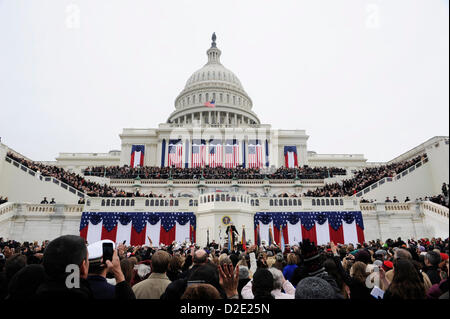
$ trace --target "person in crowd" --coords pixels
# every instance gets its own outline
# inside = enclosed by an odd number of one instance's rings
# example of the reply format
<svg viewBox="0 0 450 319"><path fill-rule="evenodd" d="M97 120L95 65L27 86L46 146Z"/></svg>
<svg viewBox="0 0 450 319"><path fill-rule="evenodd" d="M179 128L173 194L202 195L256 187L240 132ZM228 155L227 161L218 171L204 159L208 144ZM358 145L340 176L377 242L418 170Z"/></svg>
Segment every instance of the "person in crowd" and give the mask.
<svg viewBox="0 0 450 319"><path fill-rule="evenodd" d="M399 203L397 202L399 202L397 198L396 197L395 195L393 198L393 202Z"/></svg>
<svg viewBox="0 0 450 319"><path fill-rule="evenodd" d="M439 266L440 261L441 263L441 257L439 253L435 251L431 251L427 252L424 259L425 267L424 271L425 271L431 282L431 284L438 284L441 280Z"/></svg>
<svg viewBox="0 0 450 319"><path fill-rule="evenodd" d="M408 202L410 202L410 198L407 196L406 195L405 202L405 203Z"/></svg>
<svg viewBox="0 0 450 319"><path fill-rule="evenodd" d="M176 280L180 278L182 274L181 267L182 269L182 259L180 255L176 254L171 257L168 268L167 272L167 276L171 282Z"/></svg>
<svg viewBox="0 0 450 319"><path fill-rule="evenodd" d="M306 277L299 282L296 288L295 293L295 299L336 299L335 289L325 280L321 278L317 277Z"/></svg>
<svg viewBox="0 0 450 319"><path fill-rule="evenodd" d="M298 262L297 257L298 256L293 253L289 253L287 256L287 264L283 269L283 274L286 280L291 281L293 274L295 270L298 266L297 264Z"/></svg>
<svg viewBox="0 0 450 319"><path fill-rule="evenodd" d="M47 198L45 196L44 199L39 203L42 204L48 204Z"/></svg>
<svg viewBox="0 0 450 319"><path fill-rule="evenodd" d="M394 268L395 270L393 278L385 292L383 299L389 300L396 299L425 299L426 297L423 279L419 272L410 259L398 258L394 262ZM380 276L383 281L384 271L380 269Z"/></svg>
<svg viewBox="0 0 450 319"><path fill-rule="evenodd" d="M50 204L56 204L55 200L56 199L52 198Z"/></svg>
<svg viewBox="0 0 450 319"><path fill-rule="evenodd" d="M65 235L52 240L45 249L42 264L44 268L46 276L46 280L38 288L36 292L37 298L42 299L56 300L65 299L75 300L84 299L94 299L94 295L87 279L89 267L88 250L82 237L71 235ZM116 280L116 287L115 297L121 299L134 299L135 297L131 289L127 284L121 271L119 258L115 249L112 261L107 260L106 263L108 270L114 273ZM74 285L67 285L70 281Z"/></svg>
<svg viewBox="0 0 450 319"><path fill-rule="evenodd" d="M4 197L0 196L0 205L1 205L8 202L8 197Z"/></svg>
<svg viewBox="0 0 450 319"><path fill-rule="evenodd" d="M45 281L45 272L43 266L39 264L33 264L25 266L21 269L12 277L8 286L8 295L5 299L12 300L30 300L35 299L36 295L36 291L39 286Z"/></svg>
<svg viewBox="0 0 450 319"><path fill-rule="evenodd" d="M167 272L171 256L165 251L160 250L153 255L151 259L151 263L152 271L149 277L145 280L133 286L133 290L135 294L137 299L159 299L166 289L171 282L165 273Z"/></svg>
<svg viewBox="0 0 450 319"><path fill-rule="evenodd" d="M222 299L220 294L216 288L210 284L194 284L190 286L186 289L186 290L181 298L183 301L184 299L191 300L213 300Z"/></svg>
<svg viewBox="0 0 450 319"><path fill-rule="evenodd" d="M385 270L389 268L393 268L386 272L385 277L387 279L387 283L392 281L395 274L395 264L396 260L401 259L406 259L412 262L413 261L411 253L407 250L403 248L397 248L394 253L393 260L393 262L385 261L383 269ZM422 276L422 280L424 284L424 292L426 293L431 286L432 284L426 272L420 271L419 272ZM387 285L383 281L381 285L383 289L387 289Z"/></svg>
<svg viewBox="0 0 450 319"><path fill-rule="evenodd" d="M239 299L243 299L242 295L241 293L244 286L251 280L249 276L249 270L247 266L243 266L239 265L239 276L238 289Z"/></svg>
<svg viewBox="0 0 450 319"><path fill-rule="evenodd" d="M386 198L385 202L388 203L388 202L392 202L389 197L390 196L386 197Z"/></svg>
<svg viewBox="0 0 450 319"><path fill-rule="evenodd" d="M109 240L102 240L88 245L88 256L89 264L87 280L94 299L134 299L134 295L131 291L120 266L120 262L119 258L114 258L110 261L104 260L103 251L103 243L110 243L115 246L113 242ZM114 275L116 286L107 282L107 273L112 271ZM112 267L108 267L107 262L112 263ZM116 285L122 282L124 283L118 286ZM116 250L114 254L118 254ZM119 295L124 293L126 295Z"/></svg>

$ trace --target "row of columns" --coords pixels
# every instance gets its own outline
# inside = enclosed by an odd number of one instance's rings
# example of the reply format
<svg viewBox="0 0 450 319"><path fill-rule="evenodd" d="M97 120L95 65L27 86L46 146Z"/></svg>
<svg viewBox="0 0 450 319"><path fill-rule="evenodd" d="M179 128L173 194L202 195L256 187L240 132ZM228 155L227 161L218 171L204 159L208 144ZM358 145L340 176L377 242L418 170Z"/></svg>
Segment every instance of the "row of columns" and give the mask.
<svg viewBox="0 0 450 319"><path fill-rule="evenodd" d="M208 119L208 124L240 124L246 123L247 124L251 124L256 123L252 119L248 117L240 116L240 122L238 123L238 115L239 114L235 113L216 111L206 111L207 115L204 117L202 112L191 113L190 122L191 124L198 113L198 118L201 124L206 124L206 119ZM180 116L174 120L174 123L179 124L186 124L188 120L188 116L186 113L184 116ZM224 118L221 116L224 112L225 114Z"/></svg>

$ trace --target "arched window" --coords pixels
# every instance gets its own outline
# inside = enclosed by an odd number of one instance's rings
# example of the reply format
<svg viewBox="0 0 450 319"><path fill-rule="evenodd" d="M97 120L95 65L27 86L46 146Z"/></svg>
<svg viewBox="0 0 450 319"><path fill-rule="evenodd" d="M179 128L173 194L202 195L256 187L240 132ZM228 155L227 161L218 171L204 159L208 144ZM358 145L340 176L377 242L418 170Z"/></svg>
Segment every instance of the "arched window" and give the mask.
<svg viewBox="0 0 450 319"><path fill-rule="evenodd" d="M133 198L131 201L131 206L134 206L135 205L135 201Z"/></svg>
<svg viewBox="0 0 450 319"><path fill-rule="evenodd" d="M279 206L283 206L283 200L281 199L279 199Z"/></svg>
<svg viewBox="0 0 450 319"><path fill-rule="evenodd" d="M225 200L225 196L223 193L221 196L221 201L224 202Z"/></svg>
<svg viewBox="0 0 450 319"><path fill-rule="evenodd" d="M299 206L303 204L302 203L300 199L299 198L298 203Z"/></svg>
<svg viewBox="0 0 450 319"><path fill-rule="evenodd" d="M150 201L150 206L154 206L154 201L152 198Z"/></svg>
<svg viewBox="0 0 450 319"><path fill-rule="evenodd" d="M170 206L173 206L173 199L171 199L170 202Z"/></svg>
<svg viewBox="0 0 450 319"><path fill-rule="evenodd" d="M206 98L206 101L209 101L209 93L207 93L205 94Z"/></svg>
<svg viewBox="0 0 450 319"><path fill-rule="evenodd" d="M274 206L278 206L278 201L276 200L274 200Z"/></svg>
<svg viewBox="0 0 450 319"><path fill-rule="evenodd" d="M220 93L220 102L223 102L223 95L224 94Z"/></svg>
<svg viewBox="0 0 450 319"><path fill-rule="evenodd" d="M321 205L324 206L325 206L325 200L323 199L321 199Z"/></svg>
<svg viewBox="0 0 450 319"><path fill-rule="evenodd" d="M120 206L120 201L118 198L116 201L116 206Z"/></svg>
<svg viewBox="0 0 450 319"><path fill-rule="evenodd" d="M220 195L218 194L216 194L215 201L220 201Z"/></svg>
<svg viewBox="0 0 450 319"><path fill-rule="evenodd" d="M192 99L193 97L193 103L197 102L195 100L195 95L193 95Z"/></svg>
<svg viewBox="0 0 450 319"><path fill-rule="evenodd" d="M326 200L326 205L329 206L330 204L328 197Z"/></svg>
<svg viewBox="0 0 450 319"><path fill-rule="evenodd" d="M334 205L334 199L330 199L330 204L333 205Z"/></svg>
<svg viewBox="0 0 450 319"><path fill-rule="evenodd" d="M254 206L254 200L252 198L251 202L251 206Z"/></svg>
<svg viewBox="0 0 450 319"><path fill-rule="evenodd" d="M155 206L159 206L159 200L155 200Z"/></svg>
<svg viewBox="0 0 450 319"><path fill-rule="evenodd" d="M227 96L227 103L230 103L230 97L228 93Z"/></svg>
<svg viewBox="0 0 450 319"><path fill-rule="evenodd" d="M259 199L256 199L255 202L256 206L259 206Z"/></svg>
<svg viewBox="0 0 450 319"><path fill-rule="evenodd" d="M297 200L295 199L293 199L293 205L296 206L297 204Z"/></svg>
<svg viewBox="0 0 450 319"><path fill-rule="evenodd" d="M288 203L289 201L289 206L292 206L292 199L289 199Z"/></svg>
<svg viewBox="0 0 450 319"><path fill-rule="evenodd" d="M312 206L315 206L316 204L316 203L315 199L312 199Z"/></svg>
<svg viewBox="0 0 450 319"><path fill-rule="evenodd" d="M105 206L105 201L106 200L102 199L101 204L101 206Z"/></svg>
<svg viewBox="0 0 450 319"><path fill-rule="evenodd" d="M342 205L344 205L343 200L344 199L340 199L340 205L344 206Z"/></svg>
<svg viewBox="0 0 450 319"><path fill-rule="evenodd" d="M189 201L189 206L193 206L193 201L191 198Z"/></svg>
<svg viewBox="0 0 450 319"><path fill-rule="evenodd" d="M165 206L169 206L169 201L167 200L165 200L165 204L164 202Z"/></svg>
<svg viewBox="0 0 450 319"><path fill-rule="evenodd" d="M284 199L284 206L287 206L288 204L288 203L287 199Z"/></svg>
<svg viewBox="0 0 450 319"><path fill-rule="evenodd" d="M269 202L271 207L272 205L273 207L273 200L271 198Z"/></svg>
<svg viewBox="0 0 450 319"><path fill-rule="evenodd" d="M108 198L106 201L106 206L110 206L110 201Z"/></svg>
<svg viewBox="0 0 450 319"><path fill-rule="evenodd" d="M233 105L236 105L236 98L237 97L233 96Z"/></svg>
<svg viewBox="0 0 450 319"><path fill-rule="evenodd" d="M145 202L145 206L149 206L149 201L148 198Z"/></svg>
<svg viewBox="0 0 450 319"><path fill-rule="evenodd" d="M179 201L177 198L175 201L175 206L179 206Z"/></svg>
<svg viewBox="0 0 450 319"><path fill-rule="evenodd" d="M202 94L199 94L199 103L203 102L202 101Z"/></svg>
<svg viewBox="0 0 450 319"><path fill-rule="evenodd" d="M127 199L125 205L128 206L130 205L130 201L131 200Z"/></svg>

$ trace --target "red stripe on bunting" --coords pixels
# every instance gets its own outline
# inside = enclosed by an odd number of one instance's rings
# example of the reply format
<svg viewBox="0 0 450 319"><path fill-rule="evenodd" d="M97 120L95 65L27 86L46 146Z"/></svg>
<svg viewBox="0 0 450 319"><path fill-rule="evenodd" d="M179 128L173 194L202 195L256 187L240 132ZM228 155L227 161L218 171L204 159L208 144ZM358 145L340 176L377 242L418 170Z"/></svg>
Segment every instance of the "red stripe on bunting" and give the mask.
<svg viewBox="0 0 450 319"><path fill-rule="evenodd" d="M145 244L145 239L146 229L146 225L141 231L140 233L137 232L134 227L131 227L131 232L130 245L132 246L141 245Z"/></svg>
<svg viewBox="0 0 450 319"><path fill-rule="evenodd" d="M281 233L279 228L278 227L274 227L274 239L275 243L279 245L281 242Z"/></svg>
<svg viewBox="0 0 450 319"><path fill-rule="evenodd" d="M285 245L288 245L289 244L288 231L287 224L283 229L283 233Z"/></svg>
<svg viewBox="0 0 450 319"><path fill-rule="evenodd" d="M116 241L117 227L116 225L112 230L108 232L106 228L103 225L102 227L101 240L108 239L113 241L114 242Z"/></svg>
<svg viewBox="0 0 450 319"><path fill-rule="evenodd" d="M80 237L84 238L85 240L87 239L87 235L89 226L88 226L84 227L84 228L80 230Z"/></svg>
<svg viewBox="0 0 450 319"><path fill-rule="evenodd" d="M175 226L171 228L167 233L164 228L165 227L161 227L160 234L160 243L165 245L169 245L175 240L176 236L176 224Z"/></svg>
<svg viewBox="0 0 450 319"><path fill-rule="evenodd" d="M134 167L134 162L135 152L132 152L131 156L130 167L134 168L132 167Z"/></svg>
<svg viewBox="0 0 450 319"><path fill-rule="evenodd" d="M364 243L365 241L364 231L357 223L356 226L358 241L360 243Z"/></svg>
<svg viewBox="0 0 450 319"><path fill-rule="evenodd" d="M140 159L140 166L143 167L144 165L144 153L141 152Z"/></svg>
<svg viewBox="0 0 450 319"><path fill-rule="evenodd" d="M317 239L316 226L314 226L308 231L302 224L301 228L302 230L302 239L304 240L308 238L311 242L317 243Z"/></svg>
<svg viewBox="0 0 450 319"><path fill-rule="evenodd" d="M329 225L330 241L330 242L334 242L336 244L344 244L344 236L342 224L337 231L333 229L334 228Z"/></svg>

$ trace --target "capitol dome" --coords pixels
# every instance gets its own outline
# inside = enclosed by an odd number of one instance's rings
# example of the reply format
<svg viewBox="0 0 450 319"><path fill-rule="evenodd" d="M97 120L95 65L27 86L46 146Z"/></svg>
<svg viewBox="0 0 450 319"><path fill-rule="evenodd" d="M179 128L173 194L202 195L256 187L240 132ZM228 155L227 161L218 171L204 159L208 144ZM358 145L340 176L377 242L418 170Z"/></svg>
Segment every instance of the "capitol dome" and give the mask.
<svg viewBox="0 0 450 319"><path fill-rule="evenodd" d="M261 124L258 118L252 111L252 101L245 91L239 79L234 73L223 66L220 61L221 52L216 45L216 37L213 33L211 46L207 51L208 61L203 67L192 74L187 81L185 87L175 100L175 110L168 119L168 123L185 124L197 123L204 125L217 125L236 126ZM208 107L204 105L208 102L214 102L214 107Z"/></svg>

